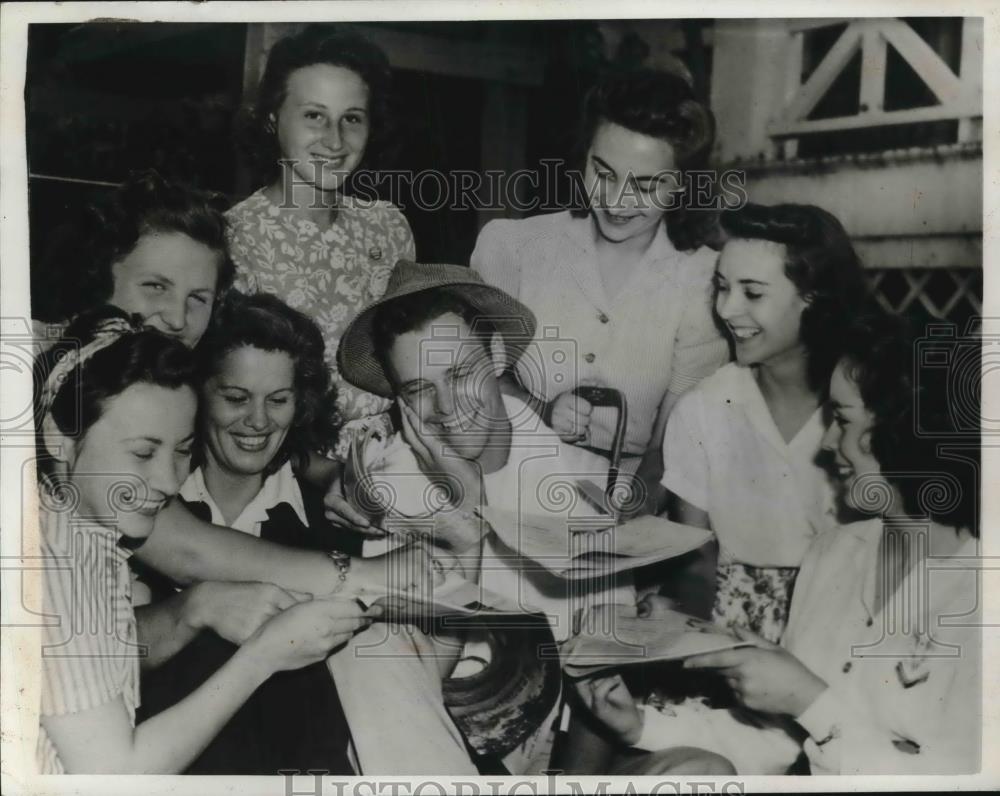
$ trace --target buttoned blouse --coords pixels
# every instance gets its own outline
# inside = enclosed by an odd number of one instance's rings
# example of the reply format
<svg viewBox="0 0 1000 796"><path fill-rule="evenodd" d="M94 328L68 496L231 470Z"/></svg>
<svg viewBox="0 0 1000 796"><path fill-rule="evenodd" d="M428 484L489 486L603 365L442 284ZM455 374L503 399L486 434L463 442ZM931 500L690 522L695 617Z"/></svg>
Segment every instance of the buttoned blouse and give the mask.
<svg viewBox="0 0 1000 796"><path fill-rule="evenodd" d="M52 508L54 497L43 491L40 512L40 551L44 562L43 595L46 622L42 631L40 716L59 716L82 712L105 704L121 696L132 727L139 700L139 649L134 611L131 602L131 580L127 561L132 553L118 544L121 534L105 526L73 519L65 508ZM55 746L42 725L39 735L36 755L41 773L63 773L64 769Z"/></svg>
<svg viewBox="0 0 1000 796"><path fill-rule="evenodd" d="M821 412L817 410L789 443L783 441L750 369L730 362L681 398L667 423L663 448L664 462L663 486L687 502L707 512L720 546L720 564L736 562L761 567L797 567L815 536L835 523L832 486L827 473L816 461L824 431Z"/></svg>
<svg viewBox="0 0 1000 796"><path fill-rule="evenodd" d="M628 400L628 422L624 451L641 455L648 445L659 406L666 392L683 393L728 360L728 347L713 322L711 280L717 255L707 247L687 254L674 249L665 233L659 232L645 256L613 299L607 296L599 269L590 218L574 218L568 211L520 220L493 220L480 233L470 264L483 278L526 304L536 314L537 326L533 349L518 363L517 372L526 389L547 401L576 386L590 384L622 390ZM613 409L597 408L592 415L589 445L604 450L610 449L616 416Z"/></svg>
<svg viewBox="0 0 1000 796"><path fill-rule="evenodd" d="M830 686L797 720L811 735L804 745L814 774L971 773L979 769L981 734L981 620L978 578L978 540L963 531L961 546L952 556L932 557L906 574L881 613L873 610L879 542L883 532L881 520L871 520L829 530L819 537L802 564L783 645Z"/></svg>

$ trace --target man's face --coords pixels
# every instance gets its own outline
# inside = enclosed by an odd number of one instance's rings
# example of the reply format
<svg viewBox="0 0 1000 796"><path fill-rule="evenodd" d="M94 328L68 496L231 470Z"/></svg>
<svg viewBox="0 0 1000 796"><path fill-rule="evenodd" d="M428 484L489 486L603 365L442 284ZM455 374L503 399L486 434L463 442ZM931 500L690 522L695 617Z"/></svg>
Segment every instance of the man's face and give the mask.
<svg viewBox="0 0 1000 796"><path fill-rule="evenodd" d="M503 444L501 435L509 425L492 360L481 339L475 336L467 323L457 314L448 312L417 329L397 336L388 353L388 362L397 395L412 408L420 420L420 432L438 437L465 459L477 461L490 446Z"/></svg>

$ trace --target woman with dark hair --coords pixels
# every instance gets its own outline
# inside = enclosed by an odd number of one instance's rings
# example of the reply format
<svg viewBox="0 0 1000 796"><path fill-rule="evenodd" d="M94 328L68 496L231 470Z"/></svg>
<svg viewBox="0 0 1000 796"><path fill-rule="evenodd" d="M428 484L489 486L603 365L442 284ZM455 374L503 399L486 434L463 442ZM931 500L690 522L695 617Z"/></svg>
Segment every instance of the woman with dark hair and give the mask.
<svg viewBox="0 0 1000 796"><path fill-rule="evenodd" d="M737 359L707 379L679 403L664 436L662 485L671 496L671 514L680 521L715 531L719 549L715 577L713 619L723 624L744 626L776 642L781 636L798 565L813 537L832 522L832 489L825 472L816 460L823 431L822 406L832 370L839 357L844 328L868 303L862 268L845 230L833 216L818 207L803 205L749 206L722 214L721 224L729 238L720 255L715 277L717 313L729 332Z"/></svg>
<svg viewBox="0 0 1000 796"><path fill-rule="evenodd" d="M647 595L642 610L652 617L676 600L689 613L708 615L719 625L751 631L773 643L781 640L800 563L814 537L836 524L833 486L819 459L824 428L823 407L832 371L843 351L845 333L854 318L870 309L862 267L845 230L830 213L810 205L749 206L722 214L721 224L728 237L720 255L715 277L716 311L732 338L736 358L680 399L665 432L663 487L669 492L672 519L714 531L718 546L665 588L669 596ZM725 755L740 773L782 773L794 759L796 746L780 726L769 728L773 743L727 710L714 708L728 697L710 678L702 682L687 676L656 691L645 712L661 725L671 724L676 734ZM678 689L700 695L677 703Z"/></svg>
<svg viewBox="0 0 1000 796"><path fill-rule="evenodd" d="M40 296L39 305L48 307L44 320L67 321L80 313L109 302L130 314L138 313L147 324L193 348L205 331L216 299L229 288L235 272L226 250L225 202L221 197L165 180L152 170L134 174L103 201L87 207L81 220L64 231L46 258L52 265L40 268L56 285L50 301Z"/></svg>
<svg viewBox="0 0 1000 796"><path fill-rule="evenodd" d="M325 552L336 538L323 518L322 497L295 476L311 452L333 443L337 430L326 408L333 397L321 333L312 321L270 294L247 296L234 292L221 304L199 349L198 376L200 387L199 437L192 470L178 495L195 517L284 545ZM271 680L261 688L210 746L187 768L187 774L275 774L281 769L324 769L336 774L355 773L347 755L350 737L334 683L323 661ZM170 658L147 675L143 691L143 710L153 716L195 689L234 654L239 646L206 628L200 632L190 622L147 625L147 636L163 629L160 658ZM189 597L171 593L170 584L160 584L166 598L160 614L185 613ZM178 625L187 627L187 632L175 632Z"/></svg>
<svg viewBox="0 0 1000 796"><path fill-rule="evenodd" d="M726 362L728 350L711 317L711 276L716 255L691 237L680 222L685 170L703 165L714 139L714 118L682 78L667 72L643 69L610 75L587 94L580 126L585 208L520 220L496 220L483 227L471 263L485 280L528 304L538 318L538 355L523 358L504 389L527 400L563 440L608 454L616 419L609 408L595 408L572 392L580 385L606 386L623 391L629 407L622 469L633 474L647 455L642 471L656 471L664 425L679 395Z"/></svg>
<svg viewBox="0 0 1000 796"><path fill-rule="evenodd" d="M961 563L979 558L979 384L963 396L970 418L957 417L949 383L961 377L954 364L916 368L921 351L896 318L874 313L840 330L841 359L833 371L828 394L832 420L821 441L836 477L842 508L871 518L829 528L814 540L802 562L787 628L779 646L741 628L737 633L749 646L687 658L684 665L688 670L710 670L725 680L739 704L786 726L786 737L744 727L741 750L724 743L707 722L680 732L675 719L635 705L617 675L580 686L592 708L623 743L658 750L676 743L702 745L724 755L743 756L740 774L771 773L761 761L803 748L812 774L957 774L978 772L981 760L981 597L977 569Z"/></svg>
<svg viewBox="0 0 1000 796"><path fill-rule="evenodd" d="M919 774L972 773L979 770L981 750L981 605L977 570L961 563L979 558L979 382L962 396L971 417L957 418L950 383L961 376L954 362L921 368L918 347L894 319L876 316L859 323L841 340L842 358L833 372L829 395L833 421L823 439L823 448L831 457L842 503L869 519L828 530L815 541L803 561L788 627L780 648L745 633L756 646L688 659L687 667L716 669L729 681L739 700L752 709L790 717L807 735L804 746L813 774Z"/></svg>
<svg viewBox="0 0 1000 796"><path fill-rule="evenodd" d="M263 187L228 211L230 252L238 267L238 287L246 292L271 292L310 317L321 327L337 393L337 410L345 424L336 453L341 460L355 431L366 428L376 416L383 422L388 402L345 383L337 374L335 356L341 332L362 307L383 294L389 272L398 259L415 257L412 234L403 214L389 203L352 196L351 180L363 166L373 165L385 151L391 119L389 108L391 73L386 56L372 43L345 29L327 25L312 25L276 43L269 54L255 108L248 114L246 130L256 159L262 166Z"/></svg>
<svg viewBox="0 0 1000 796"><path fill-rule="evenodd" d="M59 620L44 625L38 766L43 773L172 773L184 770L248 697L273 674L319 662L371 619L350 599L315 599L291 607L261 625L212 677L173 707L137 725L141 647L131 597L128 558L152 532L156 516L176 495L189 466L197 403L191 355L183 345L118 313L102 311L80 317L36 369L36 393L39 440L45 452L40 489L41 550L44 561L44 613Z"/></svg>

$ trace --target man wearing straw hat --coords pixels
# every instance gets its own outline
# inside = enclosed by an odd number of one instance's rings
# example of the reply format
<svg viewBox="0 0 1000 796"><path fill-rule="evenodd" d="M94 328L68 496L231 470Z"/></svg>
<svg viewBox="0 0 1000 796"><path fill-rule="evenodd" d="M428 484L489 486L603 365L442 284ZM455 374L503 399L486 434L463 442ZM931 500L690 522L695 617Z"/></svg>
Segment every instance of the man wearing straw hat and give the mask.
<svg viewBox="0 0 1000 796"><path fill-rule="evenodd" d="M565 641L572 633L574 616L598 603L635 603L635 591L628 576L579 583L560 579L503 544L475 514L484 503L528 513L569 516L568 488L574 479L587 478L603 488L608 472L608 460L561 441L523 401L501 392L498 376L521 358L534 355L535 318L528 308L463 266L397 262L383 297L364 309L345 330L338 349L338 368L345 379L368 392L396 399L402 440L388 446L384 469L402 476L396 483L415 485L395 492L397 514L412 515L427 504L427 481L446 484L445 499L437 504L444 522L432 522L434 541L459 557L466 577L496 593L547 615L555 641ZM503 761L510 773L529 773L546 762L554 709L534 736ZM373 536L377 530L345 501L328 498L328 514ZM355 723L349 692L344 705L356 742L363 747L365 730ZM350 677L343 667L355 665L356 655L342 655L340 677ZM372 733L385 733L385 728L372 725ZM355 643L365 644L364 633ZM330 661L337 677L336 661Z"/></svg>

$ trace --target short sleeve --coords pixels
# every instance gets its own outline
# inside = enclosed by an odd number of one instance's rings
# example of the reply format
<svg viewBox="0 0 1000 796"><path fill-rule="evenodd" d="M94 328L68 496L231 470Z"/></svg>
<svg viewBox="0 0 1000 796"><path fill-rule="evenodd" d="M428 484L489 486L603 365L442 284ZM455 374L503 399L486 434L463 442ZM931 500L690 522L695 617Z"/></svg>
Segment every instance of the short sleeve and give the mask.
<svg viewBox="0 0 1000 796"><path fill-rule="evenodd" d="M705 445L705 431L697 395L690 393L680 399L670 416L665 429L663 444L663 462L664 468L661 484L668 490L692 505L705 511L709 511L709 461Z"/></svg>
<svg viewBox="0 0 1000 796"><path fill-rule="evenodd" d="M668 391L677 395L682 394L713 373L729 360L729 348L727 342L716 325L712 310L713 294L710 277L711 272L703 269L686 298L682 316L676 332L672 369Z"/></svg>
<svg viewBox="0 0 1000 796"><path fill-rule="evenodd" d="M485 282L499 288L514 297L520 299L521 264L520 258L516 256L512 238L517 221L498 219L486 224L481 231L471 258L471 267L482 276Z"/></svg>

